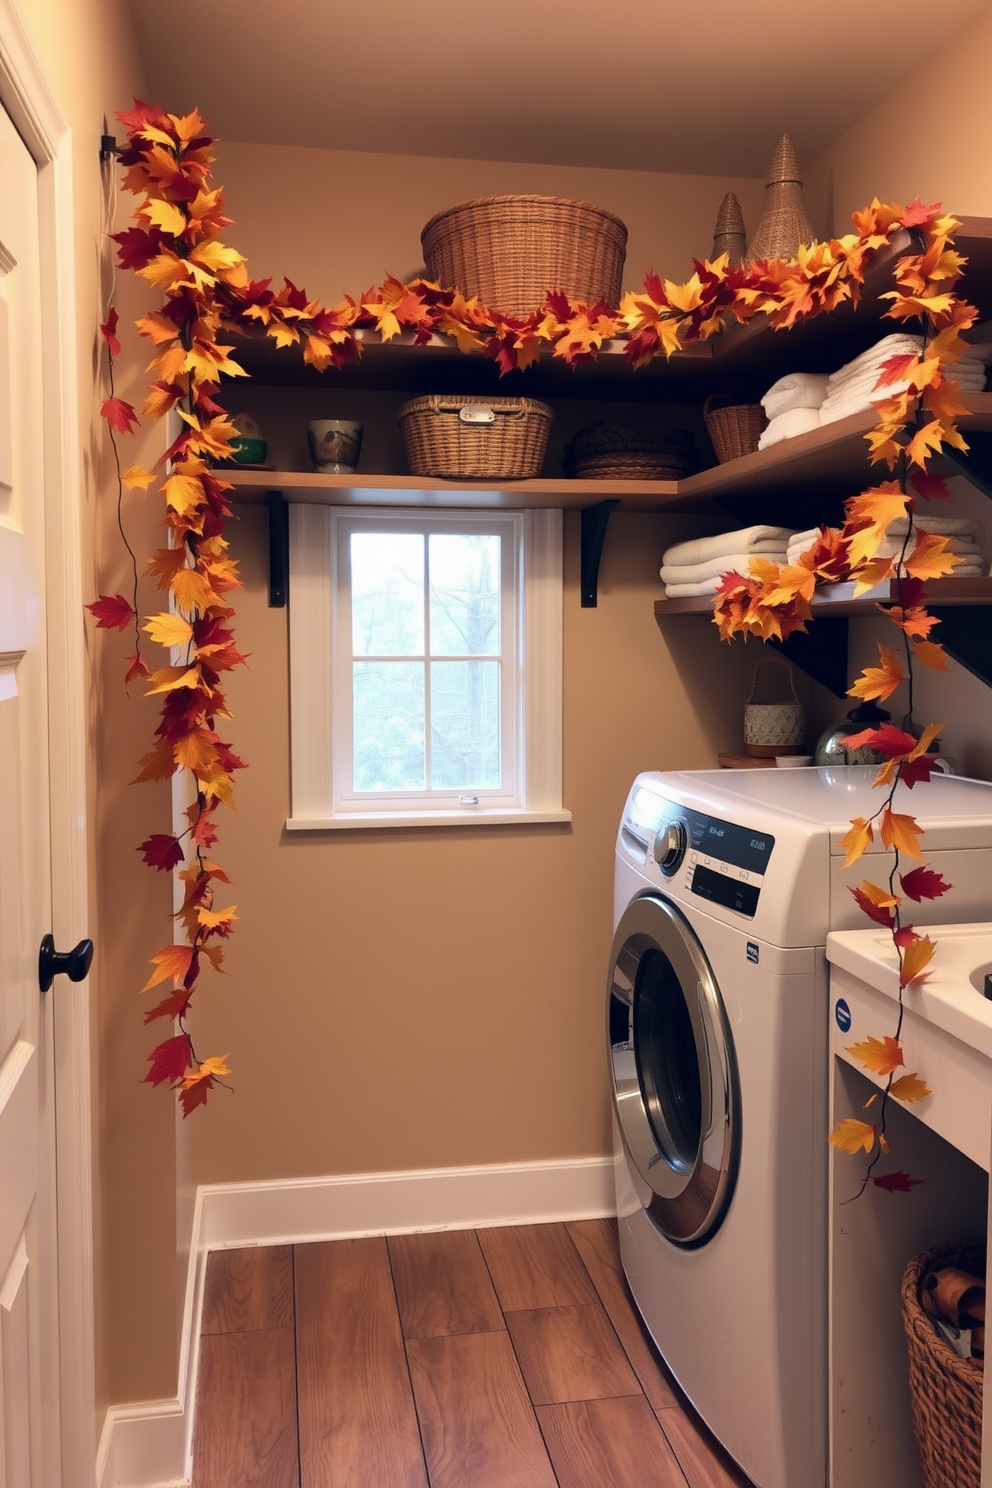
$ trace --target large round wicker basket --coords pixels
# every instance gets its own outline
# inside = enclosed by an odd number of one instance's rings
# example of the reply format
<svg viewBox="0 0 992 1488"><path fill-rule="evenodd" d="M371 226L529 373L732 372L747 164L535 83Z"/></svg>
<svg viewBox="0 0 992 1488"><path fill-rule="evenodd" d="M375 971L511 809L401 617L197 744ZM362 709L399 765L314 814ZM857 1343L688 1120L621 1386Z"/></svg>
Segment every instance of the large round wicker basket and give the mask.
<svg viewBox="0 0 992 1488"><path fill-rule="evenodd" d="M399 410L400 427L410 474L457 479L521 479L539 477L553 417L550 406L529 398L491 397L452 397L434 394L407 401Z"/></svg>
<svg viewBox="0 0 992 1488"><path fill-rule="evenodd" d="M984 1277L987 1255L982 1241L972 1242L936 1247L915 1257L907 1266L902 1279L902 1309L907 1342L912 1411L925 1488L980 1488L981 1456L983 1360L962 1358L939 1334L920 1303L920 1285L927 1272L944 1263Z"/></svg>
<svg viewBox="0 0 992 1488"><path fill-rule="evenodd" d="M507 315L521 318L540 308L549 290L559 290L576 300L592 303L605 299L612 307L619 303L627 237L626 225L609 211L581 201L537 195L507 195L474 200L434 215L420 234L428 277Z"/></svg>

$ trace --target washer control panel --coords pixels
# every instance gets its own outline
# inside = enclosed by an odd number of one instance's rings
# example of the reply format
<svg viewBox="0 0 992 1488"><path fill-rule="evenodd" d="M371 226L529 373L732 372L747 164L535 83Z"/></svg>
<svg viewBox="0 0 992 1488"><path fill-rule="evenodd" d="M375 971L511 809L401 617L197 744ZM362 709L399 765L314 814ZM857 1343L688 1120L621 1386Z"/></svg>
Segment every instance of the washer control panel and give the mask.
<svg viewBox="0 0 992 1488"><path fill-rule="evenodd" d="M688 841L681 880L685 887L704 900L719 904L751 919L756 911L763 879L775 840L771 834L724 821L689 809L681 809L678 816L685 824Z"/></svg>

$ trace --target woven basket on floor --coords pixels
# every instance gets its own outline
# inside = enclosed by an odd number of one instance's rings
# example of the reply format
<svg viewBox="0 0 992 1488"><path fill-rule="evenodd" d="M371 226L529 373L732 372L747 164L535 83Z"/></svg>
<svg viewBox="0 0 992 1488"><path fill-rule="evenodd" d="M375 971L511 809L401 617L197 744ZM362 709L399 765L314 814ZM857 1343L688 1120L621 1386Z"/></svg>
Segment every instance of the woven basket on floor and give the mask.
<svg viewBox="0 0 992 1488"><path fill-rule="evenodd" d="M427 395L403 404L398 414L410 474L461 479L521 479L539 477L553 417L552 409L546 404L527 398Z"/></svg>
<svg viewBox="0 0 992 1488"><path fill-rule="evenodd" d="M420 237L429 278L511 316L525 316L541 307L549 290L561 290L571 298L592 303L604 298L612 306L619 304L627 235L626 225L610 212L582 201L535 195L508 195L475 200L438 213L425 226Z"/></svg>
<svg viewBox="0 0 992 1488"><path fill-rule="evenodd" d="M984 1243L975 1242L937 1247L916 1256L907 1266L902 1281L903 1320L907 1338L912 1411L925 1488L979 1488L981 1476L981 1453L983 1360L961 1358L937 1331L920 1304L920 1283L927 1272L944 1263L985 1276L986 1256Z"/></svg>
<svg viewBox="0 0 992 1488"><path fill-rule="evenodd" d="M759 437L766 424L764 410L760 404L755 404L720 406L720 395L711 395L705 402L703 411L705 424L719 462L724 463L757 450Z"/></svg>

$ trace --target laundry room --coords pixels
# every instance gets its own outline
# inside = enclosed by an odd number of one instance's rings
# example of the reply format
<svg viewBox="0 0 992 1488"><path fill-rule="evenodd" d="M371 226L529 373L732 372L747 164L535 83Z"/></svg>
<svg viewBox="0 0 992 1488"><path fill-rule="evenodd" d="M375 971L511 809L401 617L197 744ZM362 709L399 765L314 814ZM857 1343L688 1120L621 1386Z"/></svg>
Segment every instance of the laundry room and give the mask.
<svg viewBox="0 0 992 1488"><path fill-rule="evenodd" d="M935 1390L923 1343L908 1354L900 1285L911 1260L946 1242L961 1276L986 1279L992 923L992 402L980 354L992 354L992 201L985 120L992 5L968 0L928 43L850 2L835 20L866 54L831 39L823 83L821 19L714 12L733 40L702 100L710 22L627 0L609 21L601 4L511 6L471 38L449 1L367 17L353 3L218 4L202 15L141 0L0 0L0 14L71 133L72 357L78 608L111 599L66 646L80 689L79 838L84 889L55 926L54 1017L87 1025L54 1059L76 1070L51 1150L74 1152L71 1125L90 1132L58 1240L90 1275L64 1281L62 1480L105 1488L242 1485L596 1488L992 1488L992 1444L981 1436L981 1321L955 1299L952 1428L969 1446L920 1457L910 1394ZM496 742L516 776L450 774L445 801L409 783L410 718L374 691L417 652L438 698L442 676L423 627L454 636L465 616L411 582L341 662L343 600L360 581L357 555L396 537L421 551L517 554L485 592L515 668ZM625 229L619 292L581 319L574 303L491 325L484 298L430 299L430 225L452 207L511 199L590 205ZM150 147L196 155L201 189L154 190L241 259L198 266L190 283L233 274L208 355L234 358L189 417L232 419L237 439L202 470L232 488L189 540L180 489L162 499L160 461L183 459L181 413L152 417L170 285L126 234L166 230L139 207ZM866 458L876 404L849 396L884 374L915 430L898 368L855 361L909 326L881 318L898 256L941 237L937 205L957 218L973 377L939 416L962 438L919 467L941 490ZM805 283L824 309L791 332L733 311L752 290L745 253L722 280L719 335L699 334L710 266L738 231L746 248L784 181L820 245L854 232L867 277L859 308L829 301L842 270ZM419 473L411 454L412 403L461 398L460 427L499 417L498 399L532 399L552 412L543 467L524 477ZM445 1437L461 1371L421 1317L444 1256L436 1236L482 1281L458 1338L509 1340L482 1399L521 1396L527 1457L500 1457L485 1427ZM369 1456L332 1464L347 1431L316 1386L365 1367L332 1353L331 1332L376 1338L384 1294L399 1317L404 1404L360 1418ZM846 694L892 650L897 589L830 571L841 544L878 526L870 561L902 563L908 531L965 572L930 567L931 607L897 642L916 658L911 682ZM151 763L212 643L224 665L208 724L222 787L203 799L188 729L177 774ZM933 777L900 790L886 823L913 821L927 872L895 907L873 779L912 722L896 764L912 777L922 731ZM265 1333L282 1363L278 1386L262 1385L261 1355L198 1368L223 1383L239 1445L195 1444L197 1363ZM168 552L219 538L200 601L217 606L217 632L197 660ZM369 1309L306 1336L283 1316L333 1275ZM719 455L720 414L745 406L765 426L801 413L782 440ZM844 502L889 480L915 492L913 525L845 512ZM799 576L785 601L720 589L728 568L752 561ZM696 269L691 341L666 358L661 327ZM93 936L94 966L71 1015L63 947ZM497 652L458 634L445 665L479 682ZM929 969L902 981L903 956L935 926L953 925ZM818 379L817 408L760 402L792 378ZM366 676L371 791L363 788L353 723ZM860 1064L849 1050L872 1038L898 1042L905 1065ZM412 1465L392 1466L377 1445L393 1431L417 1438ZM197 109L214 144L167 133ZM8 89L4 104L25 139L32 109ZM924 364L926 348L906 340L878 355ZM862 1147L827 1143L842 1122L862 1123ZM890 1087L913 1073L928 1093L901 1103ZM639 368L624 349L637 334L656 340ZM188 1035L182 1070L156 1051ZM326 1423L304 1443L304 1399ZM762 709L787 730L756 739ZM874 198L904 217L866 219ZM222 1264L235 1301L217 1299Z"/></svg>

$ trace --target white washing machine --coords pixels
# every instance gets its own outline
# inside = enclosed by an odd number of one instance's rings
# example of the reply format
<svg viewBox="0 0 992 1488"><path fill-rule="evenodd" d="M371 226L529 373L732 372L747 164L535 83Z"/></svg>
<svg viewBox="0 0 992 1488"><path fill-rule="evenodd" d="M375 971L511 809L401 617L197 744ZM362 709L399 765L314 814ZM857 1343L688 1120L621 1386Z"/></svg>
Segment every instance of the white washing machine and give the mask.
<svg viewBox="0 0 992 1488"><path fill-rule="evenodd" d="M609 979L609 1039L618 1139L616 1169L621 1253L632 1292L660 1352L701 1416L758 1488L823 1488L828 1481L826 1335L827 931L866 925L848 889L869 876L881 881L880 843L846 873L840 841L854 815L869 816L882 804L872 768L647 773L636 778L625 807L616 847L615 924ZM912 907L916 924L992 919L992 784L943 776L900 793L897 808L913 815L925 831L926 860L954 886L944 898Z"/></svg>

